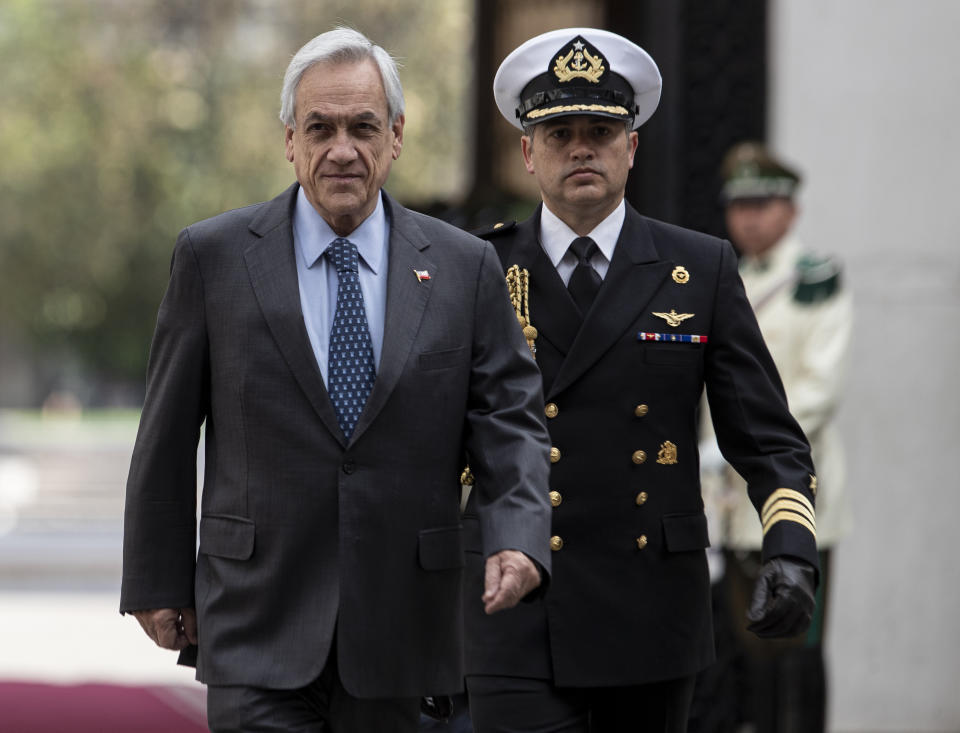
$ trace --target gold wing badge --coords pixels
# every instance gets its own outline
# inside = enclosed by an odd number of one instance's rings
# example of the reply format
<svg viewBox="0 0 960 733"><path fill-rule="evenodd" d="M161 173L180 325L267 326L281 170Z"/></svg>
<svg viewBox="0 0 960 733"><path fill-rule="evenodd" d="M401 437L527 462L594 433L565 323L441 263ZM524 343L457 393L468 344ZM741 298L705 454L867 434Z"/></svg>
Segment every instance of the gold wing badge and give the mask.
<svg viewBox="0 0 960 733"><path fill-rule="evenodd" d="M668 325L672 327L677 327L684 321L696 315L692 313L677 313L675 309L671 309L670 313L657 312L653 312L653 315L665 319Z"/></svg>

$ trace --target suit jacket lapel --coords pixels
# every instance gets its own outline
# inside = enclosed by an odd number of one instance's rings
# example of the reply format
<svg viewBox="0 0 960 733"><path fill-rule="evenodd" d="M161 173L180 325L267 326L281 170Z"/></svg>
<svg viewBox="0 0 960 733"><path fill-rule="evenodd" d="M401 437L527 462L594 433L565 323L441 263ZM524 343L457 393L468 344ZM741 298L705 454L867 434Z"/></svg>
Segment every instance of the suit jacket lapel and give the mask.
<svg viewBox="0 0 960 733"><path fill-rule="evenodd" d="M356 440L374 420L395 388L413 347L432 289L432 279L419 280L414 270L427 270L433 278L438 275L436 263L428 258L425 251L430 243L409 212L384 193L384 200L390 222L387 293L384 334L380 363L374 388L358 421L351 442Z"/></svg>
<svg viewBox="0 0 960 733"><path fill-rule="evenodd" d="M563 390L578 378L610 348L644 309L670 272L673 263L660 260L648 227L643 218L628 205L626 216L610 267L593 304L585 318L567 356L549 390L548 398Z"/></svg>
<svg viewBox="0 0 960 733"><path fill-rule="evenodd" d="M264 317L279 348L298 383L316 412L329 430L341 444L345 443L311 346L302 314L292 229L292 214L298 188L296 184L270 202L261 214L248 227L257 238L243 253L253 289Z"/></svg>

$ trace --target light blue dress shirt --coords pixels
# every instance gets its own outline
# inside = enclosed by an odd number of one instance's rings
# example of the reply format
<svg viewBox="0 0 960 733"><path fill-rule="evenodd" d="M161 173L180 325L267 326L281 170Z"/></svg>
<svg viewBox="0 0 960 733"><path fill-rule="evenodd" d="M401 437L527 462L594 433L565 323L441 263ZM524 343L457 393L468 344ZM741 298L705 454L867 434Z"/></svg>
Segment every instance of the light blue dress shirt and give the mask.
<svg viewBox="0 0 960 733"><path fill-rule="evenodd" d="M335 268L324 254L327 248L338 236L308 201L301 187L295 205L293 228L301 308L311 345L325 384L328 380L328 353L330 333L335 315L339 279ZM379 371L384 329L387 283L389 236L389 226L381 195L374 212L346 237L357 246L359 257L359 277L376 366Z"/></svg>

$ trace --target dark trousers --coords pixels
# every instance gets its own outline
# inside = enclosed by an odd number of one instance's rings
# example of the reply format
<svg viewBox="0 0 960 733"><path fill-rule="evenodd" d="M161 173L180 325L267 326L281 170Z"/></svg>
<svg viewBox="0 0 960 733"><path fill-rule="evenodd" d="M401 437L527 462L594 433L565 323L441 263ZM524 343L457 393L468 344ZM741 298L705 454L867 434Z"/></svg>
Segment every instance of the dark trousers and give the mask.
<svg viewBox="0 0 960 733"><path fill-rule="evenodd" d="M486 676L471 676L466 679L475 733L647 733L685 733L695 677L690 677L634 686L594 688L557 688L549 680Z"/></svg>
<svg viewBox="0 0 960 733"><path fill-rule="evenodd" d="M352 696L344 689L338 671L335 651L331 651L330 657L319 677L301 689L281 690L242 686L208 686L207 697L208 726L213 733L417 733L420 709L420 698L359 699Z"/></svg>
<svg viewBox="0 0 960 733"><path fill-rule="evenodd" d="M744 553L725 550L725 578L714 586L714 624L717 646L717 662L698 676L689 729L690 733L731 733L746 725L758 733L820 733L825 730L827 684L822 642L824 637L830 576L830 550L820 551L821 577L816 599L816 608L810 629L806 634L790 639L760 639L747 630L745 616L762 563L759 552Z"/></svg>
<svg viewBox="0 0 960 733"><path fill-rule="evenodd" d="M452 696L452 712L448 720L437 720L422 714L419 729L421 733L429 732L433 733L473 733L466 693L459 693Z"/></svg>

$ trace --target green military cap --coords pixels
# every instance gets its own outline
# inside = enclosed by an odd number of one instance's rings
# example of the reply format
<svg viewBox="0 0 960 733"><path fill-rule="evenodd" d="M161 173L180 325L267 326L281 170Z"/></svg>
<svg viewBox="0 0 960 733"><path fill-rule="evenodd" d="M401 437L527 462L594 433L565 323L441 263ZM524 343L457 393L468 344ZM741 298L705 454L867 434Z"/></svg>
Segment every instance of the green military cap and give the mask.
<svg viewBox="0 0 960 733"><path fill-rule="evenodd" d="M724 182L722 192L722 197L725 203L740 199L792 198L801 181L800 175L793 169L776 158L759 142L748 141L737 144L729 150L724 158L721 170Z"/></svg>

